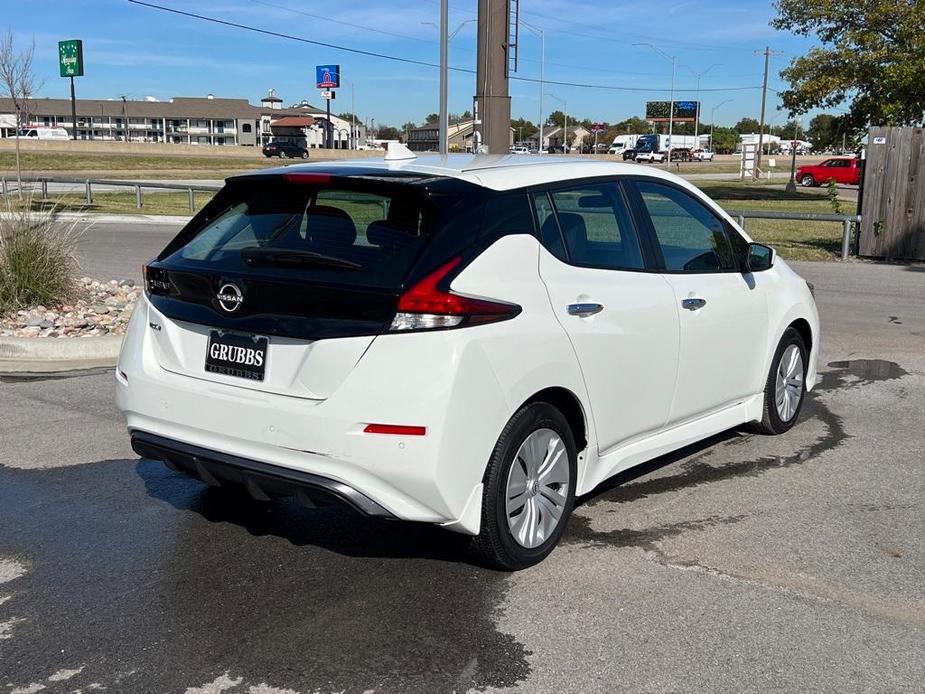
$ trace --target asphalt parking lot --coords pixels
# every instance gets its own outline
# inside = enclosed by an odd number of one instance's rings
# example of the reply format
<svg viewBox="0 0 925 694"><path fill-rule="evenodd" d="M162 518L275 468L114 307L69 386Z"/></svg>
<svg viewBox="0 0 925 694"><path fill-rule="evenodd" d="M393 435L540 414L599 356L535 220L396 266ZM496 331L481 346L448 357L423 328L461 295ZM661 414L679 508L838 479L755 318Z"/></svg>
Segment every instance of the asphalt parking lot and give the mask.
<svg viewBox="0 0 925 694"><path fill-rule="evenodd" d="M488 571L464 562L454 537L429 527L369 521L337 509L307 510L285 500L266 505L217 492L133 454L112 400L114 379L106 372L33 380L0 376L0 694L123 692L241 693L538 691L542 692L922 692L925 681L925 268L913 266L805 263L795 267L815 284L823 323L822 382L807 401L802 420L790 433L773 439L733 431L653 462L581 501L561 546L542 565L513 575ZM134 277L146 255L127 248L101 260L114 277Z"/></svg>

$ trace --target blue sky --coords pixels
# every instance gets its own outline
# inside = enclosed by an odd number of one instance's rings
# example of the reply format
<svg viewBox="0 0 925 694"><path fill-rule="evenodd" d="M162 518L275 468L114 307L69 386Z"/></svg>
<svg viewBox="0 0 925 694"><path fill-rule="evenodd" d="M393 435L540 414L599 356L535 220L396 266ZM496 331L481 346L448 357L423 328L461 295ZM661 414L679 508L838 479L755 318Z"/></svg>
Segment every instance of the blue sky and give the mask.
<svg viewBox="0 0 925 694"><path fill-rule="evenodd" d="M288 104L304 99L320 104L314 84L314 64L339 63L345 80L353 81L358 115L395 126L410 120L417 122L437 108L438 69L342 52L182 17L119 0L23 0L5 3L3 16L19 42L36 39L36 73L45 80L42 96L67 97L67 80L57 76L57 40L80 37L84 42L86 76L77 80L79 98L203 96L242 97L255 103L272 86ZM769 28L775 11L768 0L672 0L626 3L603 0L521 0L521 17L546 31L546 80L620 87L621 91L548 84L546 91L567 102L569 114L612 122L643 113L645 100L668 99L671 63L648 48L631 44L647 40L678 59L675 99L695 99L696 72L709 71L701 80L704 121L715 104L732 99L716 110L716 123L731 124L744 115L758 117L763 58L753 52L768 45L784 55L772 58L770 87L783 88L778 71L812 44L809 40ZM150 0L158 4L314 40L430 62L438 59L437 29L440 0L407 0L310 3L299 0ZM512 81L512 114L536 121L539 114L539 84ZM475 23L467 22L451 42L451 66L475 68ZM522 29L519 75L538 79L540 72L540 42L534 34ZM451 74L450 111L459 112L471 107L475 75L455 72ZM451 0L450 30L476 17L477 0ZM775 125L787 121L775 93L769 91L768 120ZM350 109L350 87L345 83L333 109L338 112ZM555 98L546 97L546 113L562 106Z"/></svg>

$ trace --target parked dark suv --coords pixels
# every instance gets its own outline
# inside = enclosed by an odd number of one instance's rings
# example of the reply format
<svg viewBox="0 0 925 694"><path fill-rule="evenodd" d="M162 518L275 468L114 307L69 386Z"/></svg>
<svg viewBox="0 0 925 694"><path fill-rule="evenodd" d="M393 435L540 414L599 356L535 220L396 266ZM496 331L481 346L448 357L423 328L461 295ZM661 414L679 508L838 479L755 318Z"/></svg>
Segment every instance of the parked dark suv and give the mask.
<svg viewBox="0 0 925 694"><path fill-rule="evenodd" d="M286 141L273 141L263 147L262 151L265 157L296 158L307 159L310 155L306 148L294 143Z"/></svg>

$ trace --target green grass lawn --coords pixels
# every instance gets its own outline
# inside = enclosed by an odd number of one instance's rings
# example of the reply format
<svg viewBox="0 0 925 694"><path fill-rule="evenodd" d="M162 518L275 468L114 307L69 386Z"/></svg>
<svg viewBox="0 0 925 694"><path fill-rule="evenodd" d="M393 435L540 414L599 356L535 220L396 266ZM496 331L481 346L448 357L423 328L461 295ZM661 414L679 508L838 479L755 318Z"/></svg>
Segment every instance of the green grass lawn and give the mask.
<svg viewBox="0 0 925 694"><path fill-rule="evenodd" d="M61 176L80 175L95 178L223 178L238 172L280 165L280 160L261 157L173 155L124 153L93 153L25 151L21 153L22 173L31 176L54 175ZM8 178L15 175L15 151L0 151L0 172Z"/></svg>
<svg viewBox="0 0 925 694"><path fill-rule="evenodd" d="M21 204L14 196L8 196L11 206L15 208L25 205L34 210L65 212L83 212L93 214L129 214L190 216L188 194L183 192L145 193L142 208L136 208L135 192L101 192L93 194L93 202L88 204L82 194L74 193L50 195L46 201L37 196L25 199ZM213 194L205 192L195 192L194 197L195 211L201 209L211 198Z"/></svg>
<svg viewBox="0 0 925 694"><path fill-rule="evenodd" d="M842 224L837 222L812 222L789 220L747 219L745 225L746 231L754 240L774 247L783 258L797 260L835 260L840 253L842 234ZM770 211L785 212L834 213L832 205L825 195L818 191L814 192L801 190L791 194L767 184L756 184L722 181L706 181L695 183L727 211ZM853 214L856 203L842 201L842 214Z"/></svg>

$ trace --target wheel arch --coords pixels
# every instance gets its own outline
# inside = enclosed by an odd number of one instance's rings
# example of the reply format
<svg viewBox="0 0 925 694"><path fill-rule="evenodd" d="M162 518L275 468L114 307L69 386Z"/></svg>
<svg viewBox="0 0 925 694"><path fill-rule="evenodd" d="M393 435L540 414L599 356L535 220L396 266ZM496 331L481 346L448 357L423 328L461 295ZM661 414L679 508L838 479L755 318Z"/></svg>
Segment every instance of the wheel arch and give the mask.
<svg viewBox="0 0 925 694"><path fill-rule="evenodd" d="M804 342L807 352L811 354L814 343L812 329L809 323L806 319L801 317L794 320L786 327L789 328L794 328L800 335Z"/></svg>
<svg viewBox="0 0 925 694"><path fill-rule="evenodd" d="M518 406L515 412L532 403L539 402L544 402L558 409L566 419L572 431L576 444L576 448L579 453L588 447L588 435L587 416L580 400L573 392L563 387L555 386L543 389L534 394Z"/></svg>

